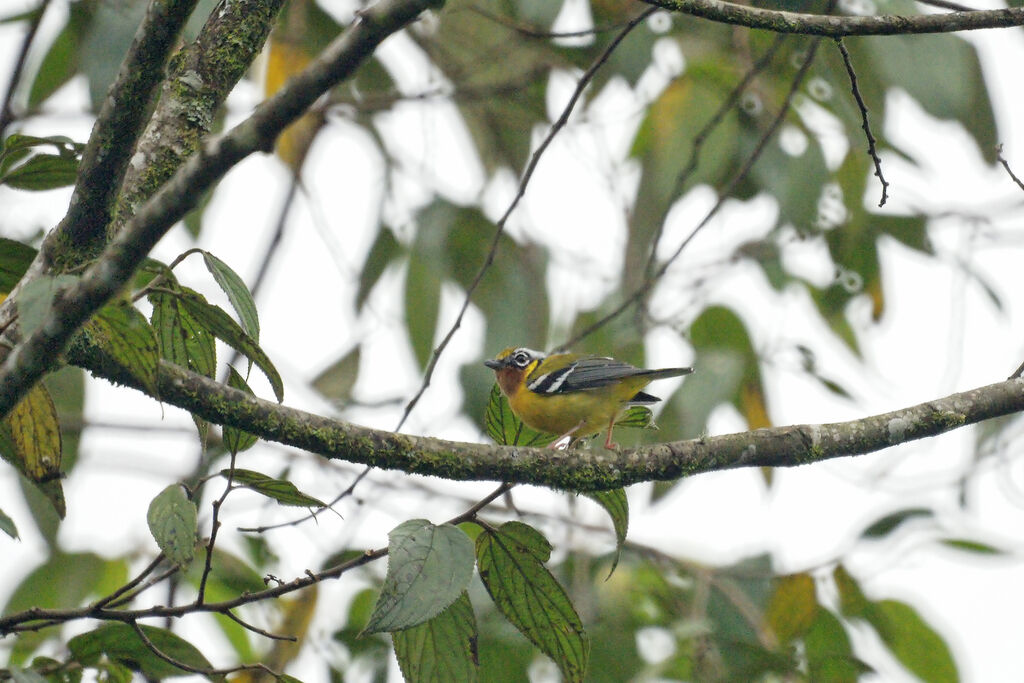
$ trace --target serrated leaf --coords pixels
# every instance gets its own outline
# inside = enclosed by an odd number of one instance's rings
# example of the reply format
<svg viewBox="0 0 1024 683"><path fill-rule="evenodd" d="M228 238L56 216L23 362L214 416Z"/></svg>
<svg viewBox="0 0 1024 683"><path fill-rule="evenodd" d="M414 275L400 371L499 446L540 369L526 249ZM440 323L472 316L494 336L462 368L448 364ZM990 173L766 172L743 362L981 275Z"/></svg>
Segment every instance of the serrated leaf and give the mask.
<svg viewBox="0 0 1024 683"><path fill-rule="evenodd" d="M52 154L36 154L23 163L10 170L0 178L0 184L16 189L39 191L54 189L71 185L75 183L79 162L75 158Z"/></svg>
<svg viewBox="0 0 1024 683"><path fill-rule="evenodd" d="M147 522L152 535L160 549L169 560L180 567L187 567L193 559L197 532L197 513L195 504L187 498L181 486L173 483L155 497L148 508Z"/></svg>
<svg viewBox="0 0 1024 683"><path fill-rule="evenodd" d="M11 411L5 419L14 447L15 464L27 478L36 483L50 481L60 477L62 452L60 430L55 406L46 388L41 383L33 386Z"/></svg>
<svg viewBox="0 0 1024 683"><path fill-rule="evenodd" d="M181 303L198 324L254 362L267 378L278 401L283 401L283 383L279 374L269 358L258 345L223 309L207 302L204 297L191 290L183 290L178 296Z"/></svg>
<svg viewBox="0 0 1024 683"><path fill-rule="evenodd" d="M914 608L907 604L896 600L882 600L875 604L875 609L868 613L867 619L879 634L889 649L904 666L924 681L940 681L944 683L956 683L959 679L958 669L946 642L933 628L924 621Z"/></svg>
<svg viewBox="0 0 1024 683"><path fill-rule="evenodd" d="M584 495L599 504L610 516L616 536L616 552L608 576L610 578L618 563L623 545L627 536L629 520L629 514L628 499L623 488L602 491L585 492Z"/></svg>
<svg viewBox="0 0 1024 683"><path fill-rule="evenodd" d="M473 544L462 530L449 524L435 525L426 520L414 519L402 523L389 532L389 551L388 570L380 594L363 633L401 630L422 624L439 614L462 594L469 582L473 569Z"/></svg>
<svg viewBox="0 0 1024 683"><path fill-rule="evenodd" d="M36 249L17 241L0 237L0 294L9 293L21 278L36 255Z"/></svg>
<svg viewBox="0 0 1024 683"><path fill-rule="evenodd" d="M59 291L74 285L80 279L71 275L63 274L55 276L40 276L25 284L17 298L18 317L21 334L27 336L33 333L46 319L52 308L54 300Z"/></svg>
<svg viewBox="0 0 1024 683"><path fill-rule="evenodd" d="M615 421L615 427L623 427L644 429L657 430L658 428L655 422L651 409L645 406L632 406L626 410L620 418Z"/></svg>
<svg viewBox="0 0 1024 683"><path fill-rule="evenodd" d="M888 514L874 522L861 532L861 538L881 538L889 534L909 520L926 517L934 517L934 511L929 508L908 508Z"/></svg>
<svg viewBox="0 0 1024 683"><path fill-rule="evenodd" d="M12 518L11 518L0 508L0 531L2 531L13 539L18 539L19 535L15 524Z"/></svg>
<svg viewBox="0 0 1024 683"><path fill-rule="evenodd" d="M816 618L819 609L813 577L808 574L803 573L781 577L777 580L764 617L766 623L776 635L780 644L787 644L806 633Z"/></svg>
<svg viewBox="0 0 1024 683"><path fill-rule="evenodd" d="M249 290L242 279L224 262L212 254L206 251L202 251L205 265L229 300L237 314L242 328L254 341L258 342L260 333L258 314L255 303Z"/></svg>
<svg viewBox="0 0 1024 683"><path fill-rule="evenodd" d="M213 335L197 322L174 294L162 292L152 292L147 296L153 306L152 325L156 332L159 351L162 358L207 377L213 377L216 369L216 348Z"/></svg>
<svg viewBox="0 0 1024 683"><path fill-rule="evenodd" d="M102 654L151 680L160 680L175 676L194 675L188 671L180 668L158 657L128 624L116 623L106 623L91 631L72 638L67 645L74 659L85 666L96 666ZM140 624L140 629L155 647L170 658L194 668L208 670L214 668L197 648L189 642L167 630Z"/></svg>
<svg viewBox="0 0 1024 683"><path fill-rule="evenodd" d="M526 425L513 414L506 398L496 383L491 390L485 415L485 430L488 436L499 445L516 445L534 447L543 447L555 440L557 435L542 433Z"/></svg>
<svg viewBox="0 0 1024 683"><path fill-rule="evenodd" d="M464 591L454 602L433 618L419 625L391 633L396 656L405 680L420 683L446 683L453 681L472 683L478 679L477 627L475 618L468 594Z"/></svg>
<svg viewBox="0 0 1024 683"><path fill-rule="evenodd" d="M221 470L220 474L226 478L233 472L232 483L247 488L287 506L315 507L319 508L326 507L325 502L301 492L290 481L272 478L262 473L246 469L236 468L232 471L227 469Z"/></svg>
<svg viewBox="0 0 1024 683"><path fill-rule="evenodd" d="M587 668L589 642L579 617L564 590L544 565L550 556L551 546L539 532L524 523L513 521L504 524L496 530L485 529L476 539L476 552L480 577L499 611L525 636L556 663L567 681L573 682L582 681Z"/></svg>
<svg viewBox="0 0 1024 683"><path fill-rule="evenodd" d="M225 424L222 431L224 444L232 454L236 454L252 447L258 440L257 436ZM229 376L227 382L228 386L238 389L250 395L255 394L233 366L229 366Z"/></svg>
<svg viewBox="0 0 1024 683"><path fill-rule="evenodd" d="M151 396L158 396L157 379L159 352L156 334L154 329L140 312L132 306L121 302L113 302L105 306L82 328L97 345L127 369L131 375L140 381Z"/></svg>

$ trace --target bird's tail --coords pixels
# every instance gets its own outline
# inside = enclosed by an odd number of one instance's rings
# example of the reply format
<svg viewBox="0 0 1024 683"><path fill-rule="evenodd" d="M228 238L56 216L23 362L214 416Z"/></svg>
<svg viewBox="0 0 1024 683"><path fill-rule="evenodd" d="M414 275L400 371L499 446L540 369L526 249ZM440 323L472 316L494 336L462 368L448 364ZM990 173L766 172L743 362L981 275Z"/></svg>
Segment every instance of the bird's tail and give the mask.
<svg viewBox="0 0 1024 683"><path fill-rule="evenodd" d="M659 379L667 378L685 375L692 373L695 369L691 367L682 367L678 368L668 368L652 370L646 370L637 374L653 381Z"/></svg>

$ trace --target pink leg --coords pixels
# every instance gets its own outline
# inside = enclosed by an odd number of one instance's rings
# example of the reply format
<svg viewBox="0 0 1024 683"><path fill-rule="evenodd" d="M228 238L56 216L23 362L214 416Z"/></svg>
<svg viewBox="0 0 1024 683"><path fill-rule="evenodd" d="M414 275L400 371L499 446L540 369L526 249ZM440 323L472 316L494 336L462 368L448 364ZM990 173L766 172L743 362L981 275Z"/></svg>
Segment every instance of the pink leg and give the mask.
<svg viewBox="0 0 1024 683"><path fill-rule="evenodd" d="M571 443L571 438L574 433L578 431L580 427L585 423L581 420L577 425L554 441L546 447L550 449L559 449L559 445L565 439L569 438L561 448L563 450L568 447L569 443Z"/></svg>
<svg viewBox="0 0 1024 683"><path fill-rule="evenodd" d="M610 421L609 425L605 444L605 448L609 450L618 450L619 446L612 439L612 433L615 420L614 416Z"/></svg>

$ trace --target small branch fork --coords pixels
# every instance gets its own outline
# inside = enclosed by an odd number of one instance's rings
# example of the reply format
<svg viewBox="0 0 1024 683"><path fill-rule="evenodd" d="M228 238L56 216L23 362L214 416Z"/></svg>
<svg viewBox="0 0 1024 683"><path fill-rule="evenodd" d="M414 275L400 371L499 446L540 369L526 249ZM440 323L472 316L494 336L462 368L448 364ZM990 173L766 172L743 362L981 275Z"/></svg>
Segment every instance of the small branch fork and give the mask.
<svg viewBox="0 0 1024 683"><path fill-rule="evenodd" d="M835 41L843 60L850 82L852 92L862 117L862 125L868 145L867 153L871 158L875 169L874 174L879 180L881 184L881 196L878 206L883 207L887 200L887 189L889 185L883 174L881 161L876 148L876 140L872 133L869 122L868 109L864 101L858 85L857 77L852 62L851 57L842 39L837 37Z"/></svg>

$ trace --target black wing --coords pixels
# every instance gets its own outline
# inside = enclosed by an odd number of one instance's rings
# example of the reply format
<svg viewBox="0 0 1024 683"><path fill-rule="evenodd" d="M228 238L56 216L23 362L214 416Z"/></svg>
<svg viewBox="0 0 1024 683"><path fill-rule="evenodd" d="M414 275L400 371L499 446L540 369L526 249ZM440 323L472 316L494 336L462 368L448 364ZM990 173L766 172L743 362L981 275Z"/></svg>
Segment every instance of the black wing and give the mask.
<svg viewBox="0 0 1024 683"><path fill-rule="evenodd" d="M527 388L537 393L565 393L591 390L610 385L621 379L649 372L623 362L606 357L586 356L565 367L554 370L531 381Z"/></svg>

